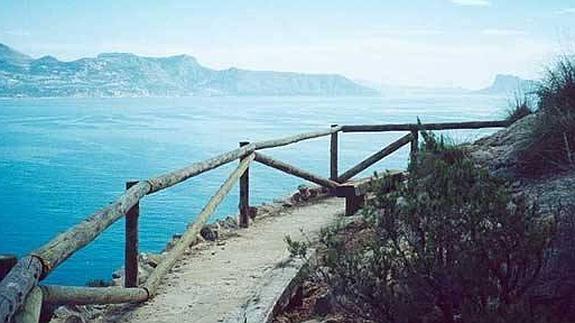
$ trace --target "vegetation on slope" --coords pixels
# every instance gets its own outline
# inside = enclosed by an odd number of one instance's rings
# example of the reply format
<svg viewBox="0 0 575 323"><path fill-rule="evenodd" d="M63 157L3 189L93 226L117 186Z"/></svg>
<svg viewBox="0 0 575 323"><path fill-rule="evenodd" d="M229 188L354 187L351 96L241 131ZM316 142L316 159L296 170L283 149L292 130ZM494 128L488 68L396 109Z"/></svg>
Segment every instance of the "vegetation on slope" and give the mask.
<svg viewBox="0 0 575 323"><path fill-rule="evenodd" d="M506 120L511 122L515 122L533 113L532 103L528 94L516 93L513 100L510 104L509 109L505 112L507 113Z"/></svg>
<svg viewBox="0 0 575 323"><path fill-rule="evenodd" d="M555 219L537 217L537 205L528 203L525 198L514 196L501 180L492 176L485 170L477 167L462 149L445 143L444 138L436 138L430 133L425 133L421 153L411 163L407 181L403 183L382 183L376 190L376 197L370 201L363 212L364 220L361 232L350 238L340 226L324 231L321 243L324 250L319 274L328 283L338 310L347 317L372 322L534 322L558 321L563 318L554 315L550 307L534 306L530 292L544 265L544 253L555 231ZM301 244L290 241L291 250L294 255L305 256ZM396 185L397 189L391 193L385 193L387 185Z"/></svg>
<svg viewBox="0 0 575 323"><path fill-rule="evenodd" d="M545 77L540 84L536 92L537 104L537 117L531 131L530 138L519 152L519 169L523 175L538 176L575 168L575 59L567 57L563 57L553 67L549 69Z"/></svg>

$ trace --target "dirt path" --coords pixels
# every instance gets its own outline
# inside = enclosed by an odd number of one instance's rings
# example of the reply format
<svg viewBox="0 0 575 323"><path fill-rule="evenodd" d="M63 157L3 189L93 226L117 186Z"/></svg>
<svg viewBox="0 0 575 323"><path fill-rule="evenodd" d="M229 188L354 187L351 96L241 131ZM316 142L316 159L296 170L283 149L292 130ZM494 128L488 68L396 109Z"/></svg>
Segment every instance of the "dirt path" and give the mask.
<svg viewBox="0 0 575 323"><path fill-rule="evenodd" d="M275 268L279 268L288 255L284 237L289 235L296 239L302 239L302 229L306 236L313 237L322 228L334 222L344 209L343 199L328 198L309 205L287 209L278 215L260 219L247 229L238 231L239 236L229 238L221 242L212 243L192 252L179 262L163 281L158 294L155 298L131 309L108 315L103 320L107 322L222 322L244 305L257 286L265 285L270 276L265 274Z"/></svg>

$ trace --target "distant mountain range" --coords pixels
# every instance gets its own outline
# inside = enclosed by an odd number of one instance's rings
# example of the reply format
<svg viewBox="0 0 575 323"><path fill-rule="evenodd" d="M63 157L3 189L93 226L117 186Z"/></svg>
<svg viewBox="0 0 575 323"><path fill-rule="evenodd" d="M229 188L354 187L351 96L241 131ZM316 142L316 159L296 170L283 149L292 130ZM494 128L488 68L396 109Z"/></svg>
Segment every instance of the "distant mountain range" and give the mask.
<svg viewBox="0 0 575 323"><path fill-rule="evenodd" d="M167 57L144 57L126 53L105 53L93 58L86 58L65 62L50 56L35 59L0 43L0 97L111 97L217 95L300 95L323 96L372 95L384 94L389 95L416 94L420 93L435 94L470 94L511 95L530 92L536 87L536 81L525 80L513 75L497 75L492 85L478 91L473 91L460 88L429 88L398 86L381 86L365 81L353 81L343 76L334 74L311 74L265 71L253 71L234 68L217 70L201 66L194 57L183 55Z"/></svg>
<svg viewBox="0 0 575 323"><path fill-rule="evenodd" d="M377 91L368 87L360 85L343 76L332 74L309 74L263 71L252 71L233 68L222 70L215 70L200 65L195 58L185 55L158 58L152 57L144 57L126 53L111 53L101 54L94 58L86 58L65 62L50 56L35 59L0 43L0 97L97 97L219 95L312 95L332 96L355 95L378 95Z"/></svg>
<svg viewBox="0 0 575 323"><path fill-rule="evenodd" d="M375 89L379 90L381 94L394 96L403 95L436 95L481 94L494 95L513 96L517 94L528 94L535 90L537 86L537 81L523 79L513 75L501 74L497 74L494 79L491 85L479 90L472 90L460 87L432 87L412 86L385 84L377 84L373 82L362 80L354 80L359 84Z"/></svg>
<svg viewBox="0 0 575 323"><path fill-rule="evenodd" d="M516 76L503 74L497 74L494 81L490 86L475 92L481 94L505 94L503 95L527 94L535 90L537 85L537 81L522 79Z"/></svg>

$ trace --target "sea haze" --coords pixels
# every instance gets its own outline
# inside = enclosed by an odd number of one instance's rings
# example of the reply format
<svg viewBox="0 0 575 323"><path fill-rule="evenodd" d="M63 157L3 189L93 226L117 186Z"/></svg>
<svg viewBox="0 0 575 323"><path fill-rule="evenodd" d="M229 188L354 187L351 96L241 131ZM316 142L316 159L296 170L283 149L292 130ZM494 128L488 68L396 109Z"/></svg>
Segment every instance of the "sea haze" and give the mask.
<svg viewBox="0 0 575 323"><path fill-rule="evenodd" d="M116 98L0 99L0 237L0 252L24 255L114 200L123 190L126 181L146 178L179 168L237 147L239 141L269 139L327 127L331 124L362 124L415 122L418 115L423 122L442 121L488 120L501 118L507 103L507 97L475 94L459 95L412 95L372 97L230 97L132 98ZM145 198L141 204L140 237L142 252L159 252L174 233L181 233L234 167L233 163L192 179L180 185ZM123 261L123 220L120 220L89 246L72 257L48 278L48 282L75 285L81 285L90 279L109 279L112 271L120 267ZM270 155L323 176L329 173L329 138L321 138L294 145L265 151ZM251 170L251 204L269 202L294 190L303 181L255 163ZM361 134L351 133L340 136L340 170L344 170L402 135L397 133ZM402 168L406 166L408 146L366 171ZM218 209L214 219L236 213L238 202L236 188ZM450 132L458 140L472 140L492 130Z"/></svg>

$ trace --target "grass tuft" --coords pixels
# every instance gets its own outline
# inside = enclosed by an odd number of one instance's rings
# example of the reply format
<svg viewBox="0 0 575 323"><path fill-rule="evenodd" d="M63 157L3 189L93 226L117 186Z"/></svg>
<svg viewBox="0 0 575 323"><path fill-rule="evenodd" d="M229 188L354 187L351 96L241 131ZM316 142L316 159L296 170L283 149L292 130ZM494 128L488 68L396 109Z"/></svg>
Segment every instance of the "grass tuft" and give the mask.
<svg viewBox="0 0 575 323"><path fill-rule="evenodd" d="M521 149L519 156L520 163L519 167L523 175L539 176L559 171L575 168L575 62L573 58L563 57L549 70L536 92L538 99L538 115L533 126L530 139Z"/></svg>
<svg viewBox="0 0 575 323"><path fill-rule="evenodd" d="M508 110L506 111L507 117L506 115L506 120L512 123L517 121L525 117L534 113L534 109L532 107L532 103L528 95L524 94L516 93L513 100L510 102Z"/></svg>

